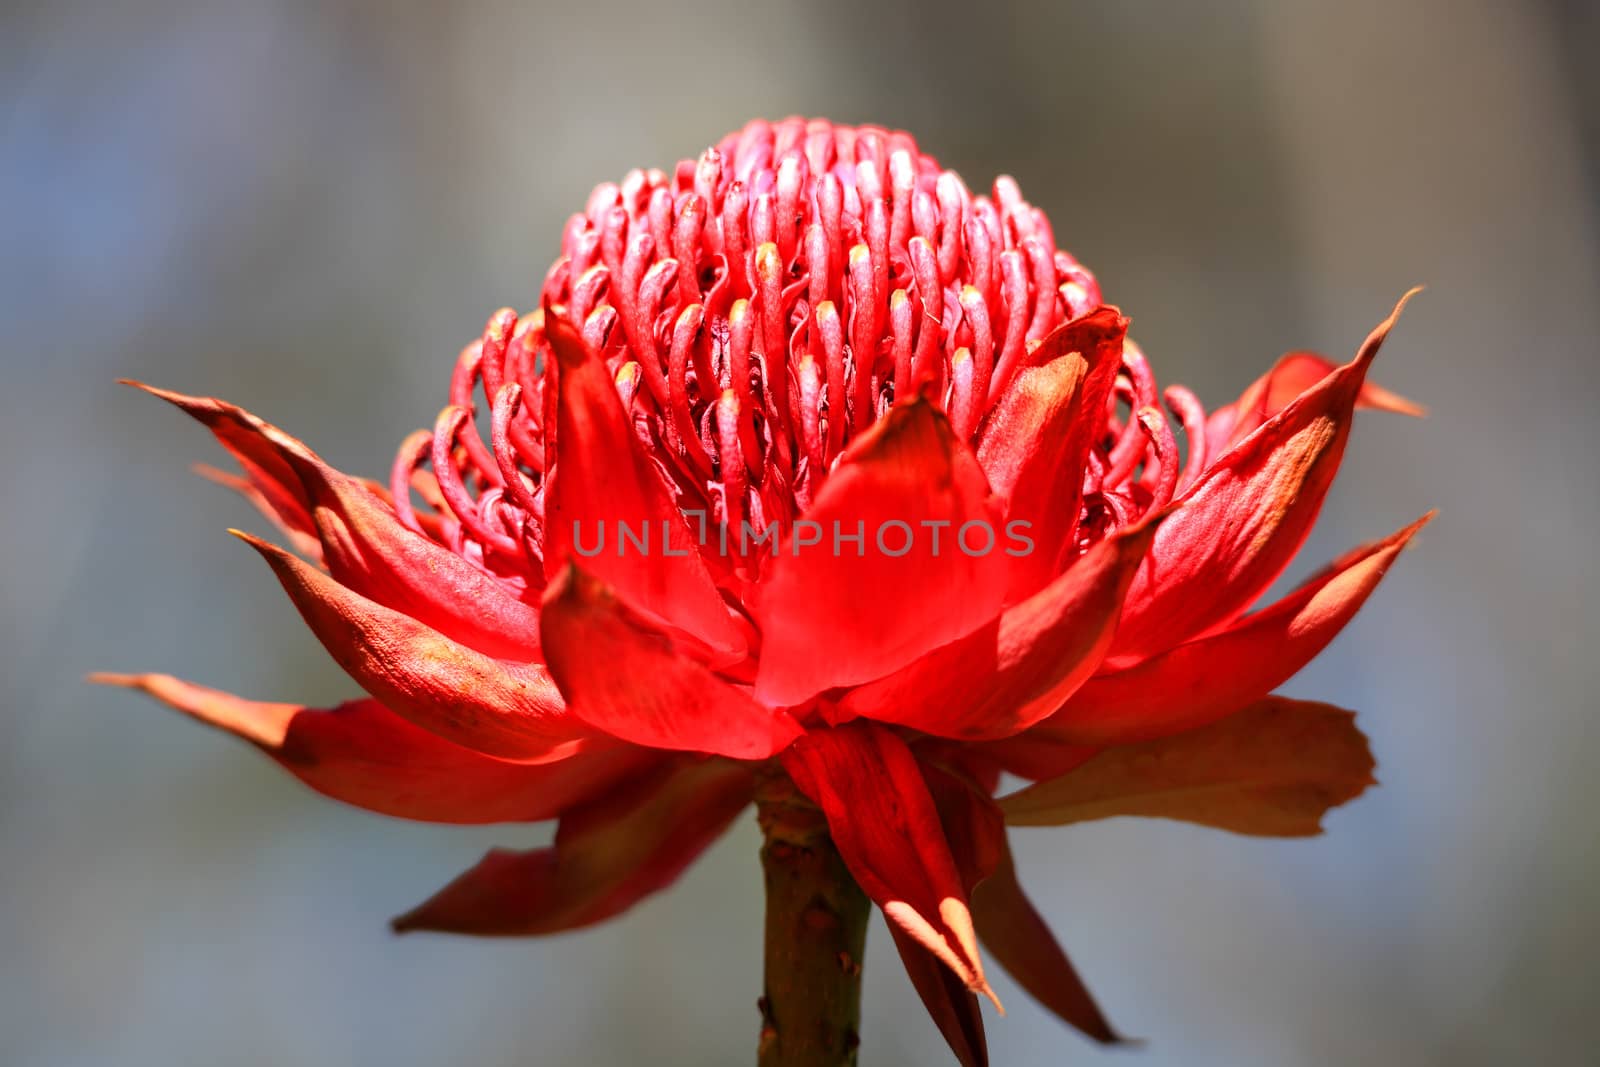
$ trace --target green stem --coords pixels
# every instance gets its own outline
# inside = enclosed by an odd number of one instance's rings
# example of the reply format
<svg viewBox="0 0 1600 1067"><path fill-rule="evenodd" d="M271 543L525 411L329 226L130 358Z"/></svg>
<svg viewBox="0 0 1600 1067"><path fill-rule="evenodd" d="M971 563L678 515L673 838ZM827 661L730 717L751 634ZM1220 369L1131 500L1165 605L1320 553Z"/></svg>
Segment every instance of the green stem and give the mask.
<svg viewBox="0 0 1600 1067"><path fill-rule="evenodd" d="M822 813L779 771L764 776L757 795L758 818L765 838L761 852L766 894L764 994L760 1002L763 1019L759 1048L758 1067L854 1067L859 1039L862 957L870 909L868 900L852 878L829 837Z"/></svg>

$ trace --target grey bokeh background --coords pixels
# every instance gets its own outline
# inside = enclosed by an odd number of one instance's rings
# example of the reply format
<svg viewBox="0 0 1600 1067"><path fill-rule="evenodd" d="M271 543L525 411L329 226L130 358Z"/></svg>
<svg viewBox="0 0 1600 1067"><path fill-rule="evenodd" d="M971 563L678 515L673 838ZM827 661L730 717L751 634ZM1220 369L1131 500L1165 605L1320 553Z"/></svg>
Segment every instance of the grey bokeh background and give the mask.
<svg viewBox="0 0 1600 1067"><path fill-rule="evenodd" d="M82 686L85 669L163 669L262 698L332 699L350 692L254 557L221 530L258 523L241 502L184 474L187 462L218 457L201 430L111 382L120 374L237 400L305 437L346 470L384 472L395 442L438 411L452 354L497 305L531 303L564 219L595 182L693 153L751 115L802 112L903 125L976 184L1009 170L1124 308L1161 374L1219 404L1292 346L1347 354L1409 284L1429 282L1380 361L1380 380L1433 406L1429 421L1364 416L1305 565L1441 506L1443 514L1348 633L1290 689L1360 708L1385 782L1308 843L1246 840L1186 827L1125 822L1020 834L1024 875L1119 1025L1152 1042L1140 1053L1103 1053L1075 1039L1002 981L1011 1016L990 1026L996 1064L1578 1064L1596 1047L1600 873L1594 828L1597 665L1595 426L1600 154L1592 7L1443 0L1401 4L980 4L646 5L610 0L546 9L332 3L8 4L0 15L0 669L0 1062L7 1064L733 1064L749 1062L757 1018L759 893L754 825L743 824L672 891L600 930L533 944L391 938L383 919L428 894L491 843L532 844L540 829L458 830L400 823L322 802L241 746L130 696ZM880 930L871 940L864 1064L945 1062Z"/></svg>

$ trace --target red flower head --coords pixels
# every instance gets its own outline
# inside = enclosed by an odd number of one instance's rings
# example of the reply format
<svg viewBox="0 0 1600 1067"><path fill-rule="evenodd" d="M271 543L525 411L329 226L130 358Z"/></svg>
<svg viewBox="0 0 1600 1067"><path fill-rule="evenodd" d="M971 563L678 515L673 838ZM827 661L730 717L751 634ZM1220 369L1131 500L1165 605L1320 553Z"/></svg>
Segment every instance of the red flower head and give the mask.
<svg viewBox="0 0 1600 1067"><path fill-rule="evenodd" d="M267 561L311 629L368 696L329 710L246 701L160 675L117 679L246 738L320 792L389 815L458 823L561 819L554 846L528 853L495 851L396 926L484 934L542 934L602 921L670 882L750 801L758 788L816 810L855 881L884 911L917 988L964 1063L984 1056L974 992L988 993L978 941L1046 1005L1097 1039L1115 1038L1016 882L1003 828L1142 813L1271 836L1316 833L1321 814L1368 785L1372 760L1348 712L1268 695L1326 645L1364 601L1422 521L1347 555L1275 604L1249 611L1303 544L1341 459L1355 406L1416 410L1364 380L1393 316L1341 367L1304 352L1287 355L1236 402L1209 414L1186 388L1159 389L1122 316L1008 177L979 196L900 133L793 119L752 123L694 160L599 186L569 225L534 312L498 311L455 363L449 407L403 444L387 488L336 472L299 441L231 404L149 389L205 423L244 470L223 476L280 526L300 556L241 534ZM1002 770L1038 783L995 801Z"/></svg>

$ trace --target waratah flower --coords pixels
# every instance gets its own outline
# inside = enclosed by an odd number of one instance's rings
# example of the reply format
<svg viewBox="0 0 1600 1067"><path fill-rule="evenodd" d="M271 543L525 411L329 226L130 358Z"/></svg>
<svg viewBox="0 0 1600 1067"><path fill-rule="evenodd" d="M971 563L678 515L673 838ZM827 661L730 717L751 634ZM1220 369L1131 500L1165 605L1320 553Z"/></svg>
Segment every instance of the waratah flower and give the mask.
<svg viewBox="0 0 1600 1067"><path fill-rule="evenodd" d="M1295 352L1209 416L1186 388L1161 389L1121 315L1009 177L978 196L902 133L795 119L752 123L694 159L599 186L568 226L534 311L499 310L456 360L443 413L403 443L386 486L340 473L285 432L224 401L148 389L206 424L243 471L212 476L239 490L280 527L295 553L240 533L267 562L310 628L367 696L331 709L248 701L161 675L109 676L247 739L316 790L382 814L452 823L560 820L553 846L525 852L494 850L395 927L496 935L553 933L603 921L667 885L760 794L771 898L763 1063L832 1062L855 1055L855 1015L820 986L858 981L862 923L851 914L860 889L882 909L916 988L963 1064L985 1060L976 994L990 994L979 944L1050 1010L1099 1041L1117 1039L1016 881L1004 828L1130 815L1171 817L1255 835L1315 834L1322 814L1369 785L1372 760L1347 711L1270 695L1347 624L1424 520L1350 553L1273 604L1251 611L1301 548L1340 463L1356 406L1417 410L1364 380L1393 316L1343 365ZM825 888L801 894L802 922L778 903L802 875ZM995 800L1002 771L1037 783Z"/></svg>

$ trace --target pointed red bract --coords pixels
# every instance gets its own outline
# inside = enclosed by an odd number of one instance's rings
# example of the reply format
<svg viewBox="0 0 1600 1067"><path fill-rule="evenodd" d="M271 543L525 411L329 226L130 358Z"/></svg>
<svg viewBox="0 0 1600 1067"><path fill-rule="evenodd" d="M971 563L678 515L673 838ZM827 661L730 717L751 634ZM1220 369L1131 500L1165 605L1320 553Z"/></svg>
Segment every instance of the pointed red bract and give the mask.
<svg viewBox="0 0 1600 1067"><path fill-rule="evenodd" d="M161 674L126 675L98 674L91 681L138 689L182 712L249 741L306 784L329 797L382 814L422 821L467 824L545 820L595 796L661 758L647 749L618 745L595 745L572 757L536 765L499 759L451 743L404 720L368 697L323 710L293 704L253 701Z"/></svg>
<svg viewBox="0 0 1600 1067"><path fill-rule="evenodd" d="M1116 375L1128 322L1115 308L1102 307L1057 328L1028 357L1029 365L1020 371L979 430L978 457L996 493L1007 499L1006 521L1027 523L1033 550L1013 562L1008 599L1012 603L1033 593L1054 578L1078 521L1081 502L1081 473Z"/></svg>
<svg viewBox="0 0 1600 1067"><path fill-rule="evenodd" d="M277 523L303 535L315 537L315 528L310 513L311 505L293 471L277 452L254 432L247 422L234 417L242 410L216 399L190 397L155 388L133 379L121 379L121 383L144 391L173 403L205 425L241 466L248 481L266 502Z"/></svg>
<svg viewBox="0 0 1600 1067"><path fill-rule="evenodd" d="M852 690L839 703L839 717L861 716L910 726L938 736L970 740L996 739L1020 732L1054 712L1095 670L1112 639L1125 594L1156 533L1157 520L1124 530L1096 546L1052 584L968 636L928 654L890 677Z"/></svg>
<svg viewBox="0 0 1600 1067"><path fill-rule="evenodd" d="M578 564L613 587L639 607L685 630L719 651L739 652L745 643L701 558L698 536L673 501L666 480L650 457L639 451L608 367L563 319L547 313L545 326L556 357L559 390L556 458L547 505L546 577L553 577L569 563Z"/></svg>
<svg viewBox="0 0 1600 1067"><path fill-rule="evenodd" d="M668 637L627 607L616 592L571 566L551 584L543 609L544 640L551 672L575 717L618 738L662 749L708 752L740 759L766 759L800 736L801 729L789 714L760 706L744 691L723 680L673 646Z"/></svg>
<svg viewBox="0 0 1600 1067"><path fill-rule="evenodd" d="M1148 562L1135 579L1107 664L1112 668L1129 666L1184 641L1229 623L1242 612L1282 573L1309 533L1343 453L1356 397L1370 363L1407 302L1403 298L1389 317L1368 337L1356 359L1325 379L1215 461L1178 502L1180 507L1157 534Z"/></svg>
<svg viewBox="0 0 1600 1067"><path fill-rule="evenodd" d="M295 552L319 564L323 564L322 546L313 529L297 527L295 516L281 513L268 496L251 479L202 463L195 463L190 469L207 480L237 492L262 515L274 524L287 539Z"/></svg>
<svg viewBox="0 0 1600 1067"><path fill-rule="evenodd" d="M757 613L764 638L756 689L759 698L773 704L796 704L823 690L880 678L932 649L963 636L993 617L1003 602L1008 565L1002 513L970 448L955 436L946 417L925 400L916 399L897 406L848 449L793 533L780 541L764 573ZM801 524L810 522L819 540L806 546Z"/></svg>
<svg viewBox="0 0 1600 1067"><path fill-rule="evenodd" d="M552 847L521 852L497 848L423 904L392 921L396 932L434 931L486 936L545 935L585 927L622 913L643 898L670 886L751 801L754 777L747 767L719 760L678 762L563 815Z"/></svg>
<svg viewBox="0 0 1600 1067"><path fill-rule="evenodd" d="M411 618L363 598L283 550L244 534L237 534L266 559L309 627L347 673L391 710L426 730L470 748L509 759L553 759L569 754L578 740L595 734L567 712L553 681L542 665L505 663L462 646Z"/></svg>
<svg viewBox="0 0 1600 1067"><path fill-rule="evenodd" d="M319 539L320 557L335 579L366 598L413 618L486 655L534 661L538 656L538 611L507 593L504 587L465 559L402 525L391 507L358 480L333 469L300 441L236 406L210 398L198 398L141 385L141 389L173 404L207 426L250 469L273 472L271 507L292 530L301 531L296 509L304 511L307 533ZM251 485L269 484L253 475Z"/></svg>
<svg viewBox="0 0 1600 1067"><path fill-rule="evenodd" d="M1205 727L1148 741L1106 749L1065 775L1030 786L999 801L1010 825L1055 826L1123 816L1175 819L1254 836L1293 837L1319 834L1325 813L1359 795L1373 783L1374 763L1368 744L1350 712L1330 705L1271 696Z"/></svg>
<svg viewBox="0 0 1600 1067"><path fill-rule="evenodd" d="M1022 988L1060 1019L1100 1044L1118 1044L1126 1042L1111 1026L1046 923L1021 888L1008 845L993 873L974 889L972 904L974 921L981 943Z"/></svg>
<svg viewBox="0 0 1600 1067"><path fill-rule="evenodd" d="M923 1004L962 1067L985 1067L989 1062L984 1024L978 998L945 963L907 930L891 921L888 927L907 975Z"/></svg>
<svg viewBox="0 0 1600 1067"><path fill-rule="evenodd" d="M1282 600L1243 618L1215 636L1184 644L1124 671L1103 675L1088 682L1057 712L1044 720L1026 740L1047 738L1070 744L1101 746L1131 743L1198 727L1225 717L1266 695L1314 658L1357 612L1414 535L1432 518L1430 514L1384 539L1347 554Z"/></svg>
<svg viewBox="0 0 1600 1067"><path fill-rule="evenodd" d="M936 809L964 892L969 898L996 868L1005 850L1005 827L1002 814L987 793L962 774L924 759L920 768ZM910 981L960 1064L986 1064L988 1060L984 1026L977 996L960 982L959 977L900 926L888 924Z"/></svg>
<svg viewBox="0 0 1600 1067"><path fill-rule="evenodd" d="M808 733L782 755L783 765L801 791L822 808L835 844L855 879L886 916L951 969L969 990L994 998L984 978L966 902L967 893L934 804L916 760L903 741L886 729L865 722Z"/></svg>
<svg viewBox="0 0 1600 1067"><path fill-rule="evenodd" d="M967 774L940 761L936 753L923 753L919 760L924 782L932 799L964 892L969 898L978 885L990 877L1002 861L1006 849L1004 816L991 796L993 781L985 788Z"/></svg>
<svg viewBox="0 0 1600 1067"><path fill-rule="evenodd" d="M1298 396L1338 369L1336 364L1317 354L1308 352L1294 352L1283 355L1274 367L1245 390L1238 401L1215 411L1207 422L1206 442L1212 455L1219 455L1287 406ZM1420 417L1427 413L1425 408L1373 382L1365 381L1357 394L1356 406Z"/></svg>

